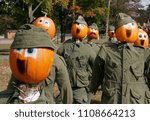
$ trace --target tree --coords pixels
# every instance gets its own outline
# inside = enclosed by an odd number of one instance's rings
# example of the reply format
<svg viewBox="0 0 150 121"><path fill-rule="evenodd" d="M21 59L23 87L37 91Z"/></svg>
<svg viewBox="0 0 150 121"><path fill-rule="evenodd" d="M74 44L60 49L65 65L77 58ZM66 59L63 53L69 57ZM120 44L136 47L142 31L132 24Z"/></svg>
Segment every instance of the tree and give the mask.
<svg viewBox="0 0 150 121"><path fill-rule="evenodd" d="M111 18L110 20L110 24L114 24L115 20L116 13L117 14L121 12L125 13L129 15L138 22L142 23L145 19L145 17L143 16L145 13L144 7L145 6L141 5L140 1L142 0L112 0L110 10L110 18Z"/></svg>
<svg viewBox="0 0 150 121"><path fill-rule="evenodd" d="M91 24L94 22L97 24L101 32L101 33L105 33L105 29L104 31L106 20L106 16L107 16L109 11L108 10L108 9L106 5L107 1L105 0L73 0L71 1L75 3L71 4L70 4L69 8L68 8L70 12L69 13L73 12L72 13L72 16L75 16L72 18L74 18L73 20L75 20L76 17L77 19L78 14L79 15L85 16L84 17L87 22L89 26Z"/></svg>

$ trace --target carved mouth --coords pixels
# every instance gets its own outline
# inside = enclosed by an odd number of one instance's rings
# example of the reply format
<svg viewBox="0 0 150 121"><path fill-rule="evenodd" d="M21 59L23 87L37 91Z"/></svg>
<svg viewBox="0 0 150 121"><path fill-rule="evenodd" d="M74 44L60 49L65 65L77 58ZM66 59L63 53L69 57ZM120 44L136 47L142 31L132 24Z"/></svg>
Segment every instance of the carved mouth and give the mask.
<svg viewBox="0 0 150 121"><path fill-rule="evenodd" d="M142 46L143 44L144 46L144 40L140 40Z"/></svg>
<svg viewBox="0 0 150 121"><path fill-rule="evenodd" d="M77 35L80 31L80 29L77 29L76 31Z"/></svg>
<svg viewBox="0 0 150 121"><path fill-rule="evenodd" d="M96 33L95 32L91 32L90 35L96 35Z"/></svg>
<svg viewBox="0 0 150 121"><path fill-rule="evenodd" d="M17 67L20 73L23 74L25 73L25 61L17 59Z"/></svg>
<svg viewBox="0 0 150 121"><path fill-rule="evenodd" d="M130 30L126 30L126 36L129 37L131 36L131 32L133 31Z"/></svg>
<svg viewBox="0 0 150 121"><path fill-rule="evenodd" d="M96 35L96 33L94 32L92 32L90 33Z"/></svg>
<svg viewBox="0 0 150 121"><path fill-rule="evenodd" d="M112 33L112 37L114 35L113 31Z"/></svg>

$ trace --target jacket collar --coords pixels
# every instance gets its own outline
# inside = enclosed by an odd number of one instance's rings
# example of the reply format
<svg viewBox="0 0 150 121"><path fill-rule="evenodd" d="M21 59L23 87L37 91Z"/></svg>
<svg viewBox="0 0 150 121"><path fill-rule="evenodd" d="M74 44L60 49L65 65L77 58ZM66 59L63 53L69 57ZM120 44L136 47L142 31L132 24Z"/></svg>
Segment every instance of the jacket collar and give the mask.
<svg viewBox="0 0 150 121"><path fill-rule="evenodd" d="M125 48L132 50L134 49L134 45L133 47L134 43L128 43L124 41L125 42L122 42L118 43L118 49Z"/></svg>
<svg viewBox="0 0 150 121"><path fill-rule="evenodd" d="M77 46L78 47L82 46L83 42L80 40L74 40L73 44Z"/></svg>

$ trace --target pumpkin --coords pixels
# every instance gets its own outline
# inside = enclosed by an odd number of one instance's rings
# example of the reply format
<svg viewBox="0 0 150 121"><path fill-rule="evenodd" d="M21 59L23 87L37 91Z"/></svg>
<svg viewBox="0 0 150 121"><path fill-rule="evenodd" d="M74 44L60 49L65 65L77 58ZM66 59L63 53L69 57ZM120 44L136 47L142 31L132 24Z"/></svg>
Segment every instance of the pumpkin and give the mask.
<svg viewBox="0 0 150 121"><path fill-rule="evenodd" d="M93 28L88 28L88 32L87 36L92 39L97 39L99 35L99 31Z"/></svg>
<svg viewBox="0 0 150 121"><path fill-rule="evenodd" d="M149 28L145 27L142 29L147 33L148 33L148 29Z"/></svg>
<svg viewBox="0 0 150 121"><path fill-rule="evenodd" d="M149 40L148 35L144 30L140 29L139 28L138 37L136 41L135 41L134 45L139 46L148 47L149 45Z"/></svg>
<svg viewBox="0 0 150 121"><path fill-rule="evenodd" d="M116 36L115 34L115 31L108 31L108 35L111 39L112 38Z"/></svg>
<svg viewBox="0 0 150 121"><path fill-rule="evenodd" d="M72 24L71 33L72 33L72 37L77 39L81 39L87 36L88 29L87 25L78 23L77 24L76 22Z"/></svg>
<svg viewBox="0 0 150 121"><path fill-rule="evenodd" d="M30 84L36 84L44 80L48 75L50 70L51 70L53 61L54 59L54 51L50 49L46 48L27 48L25 49L10 49L10 54L9 58L10 62L10 67L12 71L12 72L17 79L22 82Z"/></svg>
<svg viewBox="0 0 150 121"><path fill-rule="evenodd" d="M119 27L118 29L117 27L115 34L116 34L116 38L120 41L125 41L129 43L134 43L135 41L136 39L137 41L138 33L138 27L137 23L133 22L129 23L128 23Z"/></svg>
<svg viewBox="0 0 150 121"><path fill-rule="evenodd" d="M51 39L53 39L56 31L55 25L52 19L48 17L44 16L42 17L40 17L36 19L33 23L35 26L40 27L47 31Z"/></svg>

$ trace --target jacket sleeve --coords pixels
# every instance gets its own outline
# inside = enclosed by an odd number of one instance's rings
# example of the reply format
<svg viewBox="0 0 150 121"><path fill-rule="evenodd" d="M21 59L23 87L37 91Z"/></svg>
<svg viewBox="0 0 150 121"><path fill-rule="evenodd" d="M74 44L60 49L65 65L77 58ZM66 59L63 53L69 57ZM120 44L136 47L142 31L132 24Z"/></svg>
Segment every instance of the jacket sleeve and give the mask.
<svg viewBox="0 0 150 121"><path fill-rule="evenodd" d="M150 82L150 48L146 48L145 51L145 55L144 53L145 57L145 63L144 74L148 80L149 84Z"/></svg>
<svg viewBox="0 0 150 121"><path fill-rule="evenodd" d="M0 92L0 104L4 103L8 103L7 102L10 96L12 96L15 91L15 86L17 86L19 82L12 74L11 77L8 83L8 85L6 89L6 90Z"/></svg>
<svg viewBox="0 0 150 121"><path fill-rule="evenodd" d="M105 53L103 49L104 48L101 48L97 56L96 57L95 61L94 62L92 76L92 81L90 85L90 92L95 93L96 93L96 92L98 88L102 83L104 75L104 66L105 62L103 58L102 58Z"/></svg>
<svg viewBox="0 0 150 121"><path fill-rule="evenodd" d="M73 101L73 95L71 86L68 73L66 65L64 59L61 57L59 57L56 65L56 70L57 68L56 74L56 78L55 80L58 86L60 93L60 94L63 104L71 104Z"/></svg>
<svg viewBox="0 0 150 121"><path fill-rule="evenodd" d="M58 55L63 56L64 46L63 48L64 45L63 44L58 48L57 53Z"/></svg>
<svg viewBox="0 0 150 121"><path fill-rule="evenodd" d="M88 48L90 49L89 52L90 52L89 63L90 67L93 68L94 62L96 57L96 53L92 50L94 49Z"/></svg>

